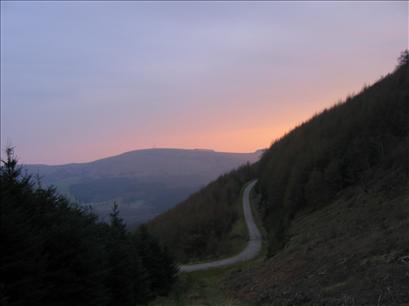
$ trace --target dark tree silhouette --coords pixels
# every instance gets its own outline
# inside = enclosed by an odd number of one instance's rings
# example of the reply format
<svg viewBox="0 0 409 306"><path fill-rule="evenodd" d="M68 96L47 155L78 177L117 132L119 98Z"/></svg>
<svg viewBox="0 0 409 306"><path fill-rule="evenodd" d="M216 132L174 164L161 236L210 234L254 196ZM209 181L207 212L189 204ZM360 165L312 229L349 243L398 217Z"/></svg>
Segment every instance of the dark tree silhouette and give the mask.
<svg viewBox="0 0 409 306"><path fill-rule="evenodd" d="M135 305L146 302L158 295L167 294L176 278L176 271L169 268L175 264L156 240L142 241L137 245L133 242L138 235L128 232L124 223L119 217L118 205L114 204L110 225L99 223L94 215L76 205L69 203L65 198L58 195L53 188L44 189L33 183L30 176L21 175L21 170L15 158L13 149L7 149L5 158L0 169L1 223L0 283L0 300L2 305ZM156 262L154 267L145 264L141 254L145 248L154 249L149 260ZM150 286L153 279L157 276L157 271L161 271L162 279L159 287Z"/></svg>

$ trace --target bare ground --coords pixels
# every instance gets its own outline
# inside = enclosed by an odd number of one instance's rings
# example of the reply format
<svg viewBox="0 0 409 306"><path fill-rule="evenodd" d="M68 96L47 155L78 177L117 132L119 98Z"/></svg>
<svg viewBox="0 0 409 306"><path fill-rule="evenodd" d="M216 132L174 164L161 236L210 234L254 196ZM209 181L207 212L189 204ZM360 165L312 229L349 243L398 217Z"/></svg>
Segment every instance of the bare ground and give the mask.
<svg viewBox="0 0 409 306"><path fill-rule="evenodd" d="M405 191L400 197L390 198L357 190L350 190L343 193L339 200L324 208L314 212L304 213L296 216L289 231L285 247L262 265L244 270L237 270L230 273L224 281L225 289L239 300L252 305L409 305L409 192Z"/></svg>

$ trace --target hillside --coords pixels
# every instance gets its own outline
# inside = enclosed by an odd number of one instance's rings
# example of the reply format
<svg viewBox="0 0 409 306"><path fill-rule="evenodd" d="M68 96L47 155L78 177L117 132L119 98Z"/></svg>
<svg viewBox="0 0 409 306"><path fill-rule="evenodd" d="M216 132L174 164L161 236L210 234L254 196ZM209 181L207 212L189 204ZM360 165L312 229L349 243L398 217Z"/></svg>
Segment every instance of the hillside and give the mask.
<svg viewBox="0 0 409 306"><path fill-rule="evenodd" d="M273 144L257 164L259 183L257 187L262 199L260 207L263 211L264 224L271 235L269 239L274 253L274 245L281 240L280 234L299 211L308 212L318 210L337 199L342 191L355 188L365 193L381 192L387 194L400 194L408 181L409 166L408 153L409 114L408 83L408 62L404 63L393 73L385 77L370 87L366 88L360 93L310 119Z"/></svg>
<svg viewBox="0 0 409 306"><path fill-rule="evenodd" d="M409 222L409 56L407 52L402 55L395 71L359 93L311 118L274 143L263 155L260 161L248 168L235 171L212 183L198 193L190 197L190 205L185 201L170 212L155 219L151 226L154 233L166 242L172 231L166 224L178 221L175 232L195 222L195 228L206 228L210 234L214 230L206 217L215 205L208 199L233 198L226 186L237 184L236 190L240 189L239 173L247 173L247 178L257 178L257 207L267 234L267 259L250 268L241 268L229 272L219 284L239 300L252 305L275 305L324 303L351 305L373 304L396 305L409 301L408 286ZM188 250L178 259L183 260L188 256L205 258L214 252L211 247L202 248L202 255ZM232 227L226 226L217 237L228 237ZM230 212L220 211L217 218L229 220ZM223 249L224 240L220 238L218 248ZM209 234L208 239L213 241L215 235ZM191 235L195 231L187 231L185 235ZM203 236L204 244L211 244ZM173 252L180 256L179 249Z"/></svg>
<svg viewBox="0 0 409 306"><path fill-rule="evenodd" d="M255 162L261 154L260 150L253 153L235 153L217 152L209 150L154 149L148 149L128 152L123 154L86 163L50 166L46 165L26 165L25 169L30 173L39 173L43 185L55 185L58 191L71 199L87 206L91 205L93 209L103 220L107 220L114 201L119 205L121 217L131 226L147 221L162 212L172 207L203 186L223 173L247 162Z"/></svg>

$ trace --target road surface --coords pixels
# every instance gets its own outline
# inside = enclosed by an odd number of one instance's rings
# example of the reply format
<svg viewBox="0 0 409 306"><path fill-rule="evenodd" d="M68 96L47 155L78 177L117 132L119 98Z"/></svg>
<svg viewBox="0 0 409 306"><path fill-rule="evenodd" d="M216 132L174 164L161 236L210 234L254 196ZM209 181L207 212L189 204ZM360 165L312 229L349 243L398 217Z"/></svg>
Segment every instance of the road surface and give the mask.
<svg viewBox="0 0 409 306"><path fill-rule="evenodd" d="M180 266L180 272L189 272L231 265L244 261L251 259L257 256L261 249L262 238L259 230L255 222L250 205L250 200L249 198L251 189L253 188L257 181L255 180L249 183L246 187L243 193L243 207L244 215L249 234L249 240L246 248L242 252L235 256L221 260L214 261L205 263L188 265L184 265Z"/></svg>

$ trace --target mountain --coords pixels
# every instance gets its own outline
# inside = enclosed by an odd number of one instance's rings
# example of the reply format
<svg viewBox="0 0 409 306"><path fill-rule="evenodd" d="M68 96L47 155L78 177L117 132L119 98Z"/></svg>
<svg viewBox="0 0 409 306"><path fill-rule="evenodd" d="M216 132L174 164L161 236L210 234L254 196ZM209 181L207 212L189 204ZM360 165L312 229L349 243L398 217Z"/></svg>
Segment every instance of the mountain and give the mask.
<svg viewBox="0 0 409 306"><path fill-rule="evenodd" d="M253 153L234 153L218 152L210 150L154 149L147 149L133 151L87 163L81 163L51 166L47 165L24 165L25 170L29 173L39 174L43 185L55 185L58 191L72 200L91 207L105 221L112 208L114 200L119 206L121 217L131 226L146 221L177 204L190 194L225 172L245 163L257 161L262 151L257 151Z"/></svg>
<svg viewBox="0 0 409 306"><path fill-rule="evenodd" d="M226 256L232 234L240 223L239 204L241 186L250 179L258 179L252 201L264 227L265 239L265 258L243 267L232 268L218 280L212 275L213 288L223 288L238 300L249 305L405 305L409 300L408 280L409 248L409 53L405 51L394 71L359 93L316 115L276 141L272 145L255 164L240 168L216 180L188 199L148 224L151 232L162 240L180 261L205 260L213 255ZM194 287L191 281L188 288Z"/></svg>

